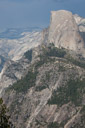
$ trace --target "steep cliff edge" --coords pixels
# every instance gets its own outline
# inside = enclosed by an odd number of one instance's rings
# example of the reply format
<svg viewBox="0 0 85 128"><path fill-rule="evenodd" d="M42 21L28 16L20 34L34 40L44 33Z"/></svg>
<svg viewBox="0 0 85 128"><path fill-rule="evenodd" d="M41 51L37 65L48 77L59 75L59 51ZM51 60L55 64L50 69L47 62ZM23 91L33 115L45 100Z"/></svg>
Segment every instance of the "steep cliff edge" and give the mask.
<svg viewBox="0 0 85 128"><path fill-rule="evenodd" d="M85 99L84 101L85 96L84 92L85 88L84 84L85 82L85 61L83 60L72 58L68 52L64 49L60 49L56 48L53 44L48 45L50 46L42 45L41 45L39 53L37 58L30 63L26 73L22 78L12 85L8 87L5 91L5 96L3 93L3 98L5 102L8 106L9 107L9 111L11 114L11 118L16 128L40 128L57 128L55 127L61 128L65 127L66 128L71 128L72 125L73 127L74 128L81 128L76 126L84 126L84 124L82 124L81 119L85 117L84 116L82 112L83 110L84 112ZM83 122L85 122L84 118ZM10 75L11 71L9 74Z"/></svg>
<svg viewBox="0 0 85 128"><path fill-rule="evenodd" d="M83 54L81 55L85 56L85 50L84 41L79 32L79 26L77 25L78 21L79 23L81 18L76 20L75 19L71 12L63 10L59 10L61 11L52 11L51 14L50 27L49 25L48 31L46 30L43 35L45 35L42 37L46 37L46 41L44 38L44 42L45 41L48 43L54 43L56 47L61 48L61 47L74 51L78 54Z"/></svg>
<svg viewBox="0 0 85 128"><path fill-rule="evenodd" d="M2 94L3 99L9 108L9 112L11 115L11 119L16 128L76 128L85 127L85 71L84 44L84 40L81 34L81 32L84 32L84 29L81 31L80 26L81 21L82 22L81 26L83 26L83 19L77 16L72 15L72 13L67 11L62 10L60 11L53 11L51 17L51 23L49 27L43 31L42 40L42 44L38 45L38 47L32 49L27 51L21 59L16 62L11 61L8 65L4 70L0 83L1 86L4 91Z"/></svg>

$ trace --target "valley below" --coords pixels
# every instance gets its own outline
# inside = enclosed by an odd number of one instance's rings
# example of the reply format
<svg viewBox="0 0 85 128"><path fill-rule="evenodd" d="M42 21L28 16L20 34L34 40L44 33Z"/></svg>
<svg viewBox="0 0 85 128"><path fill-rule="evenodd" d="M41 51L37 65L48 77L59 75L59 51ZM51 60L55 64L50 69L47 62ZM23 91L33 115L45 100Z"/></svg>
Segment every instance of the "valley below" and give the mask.
<svg viewBox="0 0 85 128"><path fill-rule="evenodd" d="M10 119L13 124L16 128L85 128L85 19L77 15L73 15L70 11L61 10L59 11L51 11L51 19L49 27L43 30L39 29L30 31L27 29L22 30L24 31L18 30L10 30L0 34L0 97L2 97L4 102L9 109ZM11 36L14 35L13 38L10 38L10 33L11 31ZM5 35L7 36L5 39ZM5 33L8 32L8 34Z"/></svg>

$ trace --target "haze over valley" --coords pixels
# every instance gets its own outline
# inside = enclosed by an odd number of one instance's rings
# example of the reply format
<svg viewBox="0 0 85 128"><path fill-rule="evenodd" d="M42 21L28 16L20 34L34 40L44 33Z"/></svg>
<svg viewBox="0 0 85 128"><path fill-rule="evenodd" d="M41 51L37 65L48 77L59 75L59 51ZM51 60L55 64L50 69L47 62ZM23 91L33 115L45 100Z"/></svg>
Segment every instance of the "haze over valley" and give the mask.
<svg viewBox="0 0 85 128"><path fill-rule="evenodd" d="M20 29L21 28L13 28L5 30L2 32L0 32L0 95L3 99L4 102L9 109L10 119L12 123L15 128L72 128L76 128L85 127L85 68L85 18L83 18L77 14L72 14L72 12L65 10L59 10L57 11L51 11L50 22L49 27L42 29L37 27Z"/></svg>

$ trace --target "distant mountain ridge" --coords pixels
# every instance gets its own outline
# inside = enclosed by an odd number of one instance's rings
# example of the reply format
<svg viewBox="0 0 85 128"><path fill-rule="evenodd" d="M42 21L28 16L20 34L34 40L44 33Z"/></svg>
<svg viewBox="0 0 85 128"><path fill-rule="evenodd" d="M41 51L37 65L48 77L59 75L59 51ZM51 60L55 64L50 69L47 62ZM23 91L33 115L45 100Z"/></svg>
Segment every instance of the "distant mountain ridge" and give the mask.
<svg viewBox="0 0 85 128"><path fill-rule="evenodd" d="M64 10L57 11L52 11L51 16L51 21L49 27L41 31L35 31L22 33L26 35L18 39L0 39L0 48L2 49L1 54L3 54L3 49L7 53L10 60L6 61L4 65L0 74L0 96L2 96L5 102L9 108L9 112L11 115L11 119L16 128L85 128L85 43L84 39L85 29L85 19L77 15L73 15L71 12ZM3 60L3 58L0 59Z"/></svg>
<svg viewBox="0 0 85 128"><path fill-rule="evenodd" d="M18 32L18 29L10 29L5 32L6 35L4 35L2 32L3 38L0 39L0 50L1 48L0 52L0 55L2 55L6 54L8 58L9 58L15 61L21 58L27 50L33 48L33 47L37 47L41 42L41 29L35 28L34 30L33 28L31 29L28 28L23 30L21 29L20 28ZM13 37L11 40L10 36ZM6 37L6 36L8 36L7 40ZM18 37L18 38L16 37L17 35ZM12 31L12 36L11 34ZM3 37L5 36L5 38Z"/></svg>
<svg viewBox="0 0 85 128"><path fill-rule="evenodd" d="M9 28L5 30L2 32L0 32L0 39L18 39L23 37L25 36L21 34L24 32L28 32L37 31L41 31L42 29L43 28L35 27L28 27L26 28Z"/></svg>

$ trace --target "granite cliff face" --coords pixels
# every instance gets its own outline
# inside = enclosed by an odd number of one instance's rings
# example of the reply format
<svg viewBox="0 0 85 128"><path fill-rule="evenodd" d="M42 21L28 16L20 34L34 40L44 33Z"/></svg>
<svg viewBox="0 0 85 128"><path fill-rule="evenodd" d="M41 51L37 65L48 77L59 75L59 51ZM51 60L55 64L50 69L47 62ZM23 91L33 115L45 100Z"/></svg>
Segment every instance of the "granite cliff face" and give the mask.
<svg viewBox="0 0 85 128"><path fill-rule="evenodd" d="M48 29L48 33L47 30L45 31L44 36L45 37L48 39L43 41L47 41L49 43L54 43L56 47L61 48L61 47L74 51L78 54L83 54L81 55L85 56L84 41L81 36L79 32L79 26L76 24L81 22L80 21L81 17L79 20L77 16L77 20L75 20L76 18L75 19L71 12L63 10L59 10L61 11L53 11L51 12L51 16L50 25Z"/></svg>
<svg viewBox="0 0 85 128"><path fill-rule="evenodd" d="M34 42L37 42L37 39L40 39L40 41L37 46L33 44L31 48L24 51L21 49L22 45L24 50L23 42L19 46L23 54L17 62L12 60L16 60L17 53L13 59L8 61L4 64L4 68L2 70L0 78L0 88L1 94L5 102L9 108L9 112L11 116L11 119L16 128L81 128L85 128L85 61L84 54L85 50L84 45L84 18L82 18L77 15L72 15L72 13L67 11L62 10L60 11L53 11L51 14L51 22L49 27L43 30L42 35L42 43L41 41L41 36L35 38ZM27 47L27 42L26 45ZM20 49L19 52L20 54Z"/></svg>

